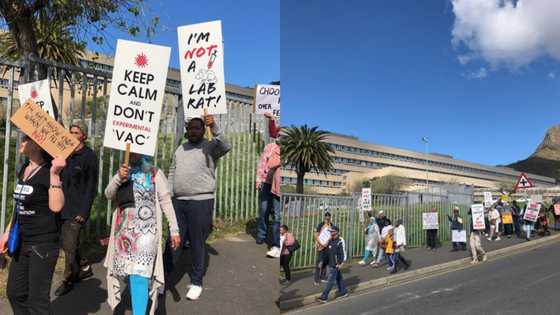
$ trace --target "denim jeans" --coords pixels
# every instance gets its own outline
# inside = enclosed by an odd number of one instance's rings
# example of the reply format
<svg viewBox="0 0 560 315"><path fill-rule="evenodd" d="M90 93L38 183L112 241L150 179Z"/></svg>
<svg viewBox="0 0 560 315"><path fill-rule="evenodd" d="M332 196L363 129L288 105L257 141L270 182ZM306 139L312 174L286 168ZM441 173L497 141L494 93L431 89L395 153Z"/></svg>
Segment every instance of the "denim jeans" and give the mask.
<svg viewBox="0 0 560 315"><path fill-rule="evenodd" d="M264 241L267 239L268 223L268 218L272 211L274 219L272 227L272 240L271 245L274 246L279 247L280 243L280 232L281 210L280 198L271 192L271 184L263 183L259 195L259 216L257 228L257 239Z"/></svg>
<svg viewBox="0 0 560 315"><path fill-rule="evenodd" d="M332 288L336 285L338 289L338 293L339 295L343 295L347 293L347 290L344 284L341 272L338 268L329 266L328 271L329 275L328 282L321 296L321 299L326 300L328 299L328 296Z"/></svg>

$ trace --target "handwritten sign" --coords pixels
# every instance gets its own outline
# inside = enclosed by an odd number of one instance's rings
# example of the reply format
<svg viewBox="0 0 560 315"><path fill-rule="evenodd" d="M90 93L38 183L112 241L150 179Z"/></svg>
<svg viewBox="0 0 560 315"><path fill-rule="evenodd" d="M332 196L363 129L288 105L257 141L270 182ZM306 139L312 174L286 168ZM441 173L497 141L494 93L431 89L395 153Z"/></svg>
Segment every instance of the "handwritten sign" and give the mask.
<svg viewBox="0 0 560 315"><path fill-rule="evenodd" d="M172 48L124 40L118 40L112 78L111 91L107 113L108 113L104 137L104 146L125 151L126 143L130 143L132 152L153 156L155 152L161 112L164 95L171 49Z"/></svg>
<svg viewBox="0 0 560 315"><path fill-rule="evenodd" d="M183 103L185 118L200 117L204 112L205 108L209 114L223 114L227 112L224 73L224 64L223 59L224 53L222 39L221 20L178 27L179 58L180 62Z"/></svg>
<svg viewBox="0 0 560 315"><path fill-rule="evenodd" d="M438 213L436 212L424 212L426 213L422 213L422 219L423 229L425 230L434 229L438 229L439 227L439 220Z"/></svg>
<svg viewBox="0 0 560 315"><path fill-rule="evenodd" d="M541 205L535 202L530 202L527 206L527 207L525 211L523 219L529 221L534 222L538 221L537 220Z"/></svg>
<svg viewBox="0 0 560 315"><path fill-rule="evenodd" d="M28 136L49 154L54 157L60 157L67 158L75 149L79 145L79 141L72 136L67 130L44 111L35 102L30 99L21 106L10 119L13 124L17 126L20 130Z"/></svg>
<svg viewBox="0 0 560 315"><path fill-rule="evenodd" d="M370 211L372 210L371 197L371 188L362 188L361 207L362 210L365 211Z"/></svg>
<svg viewBox="0 0 560 315"><path fill-rule="evenodd" d="M484 206L481 204L473 204L471 207L471 212L473 223L473 229L476 230L484 230L485 228L484 210Z"/></svg>
<svg viewBox="0 0 560 315"><path fill-rule="evenodd" d="M462 243L466 242L466 230L452 230L452 242L462 242Z"/></svg>
<svg viewBox="0 0 560 315"><path fill-rule="evenodd" d="M276 117L280 116L280 85L257 85L255 89L255 105L254 112L257 114L264 114L269 113Z"/></svg>
<svg viewBox="0 0 560 315"><path fill-rule="evenodd" d="M483 192L484 198L484 207L488 208L492 206L493 203L492 194L491 192Z"/></svg>
<svg viewBox="0 0 560 315"><path fill-rule="evenodd" d="M556 216L560 216L560 203L556 203L558 204L554 204L554 212Z"/></svg>
<svg viewBox="0 0 560 315"><path fill-rule="evenodd" d="M318 236L318 240L319 244L323 247L326 247L328 244L331 238L331 234L330 229L329 227L325 226L321 231Z"/></svg>
<svg viewBox="0 0 560 315"><path fill-rule="evenodd" d="M20 84L18 87L18 91L20 103L24 104L27 100L31 99L46 112L53 118L56 119L55 112L52 102L50 91L50 83L48 79L36 81L24 84Z"/></svg>

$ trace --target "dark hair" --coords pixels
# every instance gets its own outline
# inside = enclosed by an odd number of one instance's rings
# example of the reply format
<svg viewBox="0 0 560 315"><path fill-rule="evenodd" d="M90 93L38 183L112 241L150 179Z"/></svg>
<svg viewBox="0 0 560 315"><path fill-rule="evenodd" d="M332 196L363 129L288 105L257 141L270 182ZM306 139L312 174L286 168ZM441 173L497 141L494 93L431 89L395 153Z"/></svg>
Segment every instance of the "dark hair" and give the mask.
<svg viewBox="0 0 560 315"><path fill-rule="evenodd" d="M289 231L289 229L287 225L283 224L282 226L281 224L281 228L286 229L284 230Z"/></svg>
<svg viewBox="0 0 560 315"><path fill-rule="evenodd" d="M191 118L187 123L185 127L188 128L189 125L194 121L199 121L204 128L204 126L205 124L203 119L198 117L194 117L196 118Z"/></svg>

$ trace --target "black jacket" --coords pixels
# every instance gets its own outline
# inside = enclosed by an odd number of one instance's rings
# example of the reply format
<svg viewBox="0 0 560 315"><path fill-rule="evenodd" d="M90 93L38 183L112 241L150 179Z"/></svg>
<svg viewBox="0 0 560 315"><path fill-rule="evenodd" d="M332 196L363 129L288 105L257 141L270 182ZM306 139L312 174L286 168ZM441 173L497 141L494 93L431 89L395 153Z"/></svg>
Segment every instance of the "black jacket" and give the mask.
<svg viewBox="0 0 560 315"><path fill-rule="evenodd" d="M66 166L63 170L61 175L65 201L61 214L61 219L73 219L78 215L87 219L90 215L92 205L97 192L98 172L98 162L94 151L85 145L82 149L69 156L66 162Z"/></svg>
<svg viewBox="0 0 560 315"><path fill-rule="evenodd" d="M331 267L336 267L336 265L338 265L342 263L346 260L346 254L344 238L339 237L336 239L332 239L329 243L327 248L328 250L328 258L329 256L328 265Z"/></svg>

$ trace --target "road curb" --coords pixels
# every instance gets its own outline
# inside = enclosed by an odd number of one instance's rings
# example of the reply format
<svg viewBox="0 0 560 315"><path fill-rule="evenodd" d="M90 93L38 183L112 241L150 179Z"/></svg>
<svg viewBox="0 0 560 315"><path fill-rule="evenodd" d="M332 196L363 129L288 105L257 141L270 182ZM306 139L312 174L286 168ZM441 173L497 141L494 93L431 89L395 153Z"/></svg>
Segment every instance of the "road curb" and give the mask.
<svg viewBox="0 0 560 315"><path fill-rule="evenodd" d="M356 293L368 290L375 290L382 289L401 284L449 272L466 268L474 265L470 264L471 258L469 257L464 258L436 265L424 267L419 269L367 281L347 287L350 293ZM498 249L487 253L487 256L489 260L510 256L515 254L533 249L551 242L560 239L560 233L554 235L545 237ZM316 298L321 295L318 293L302 297L294 298L277 302L281 312L285 312L316 303ZM331 292L331 297L334 297L335 292Z"/></svg>

